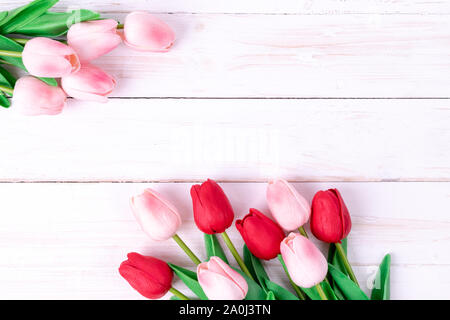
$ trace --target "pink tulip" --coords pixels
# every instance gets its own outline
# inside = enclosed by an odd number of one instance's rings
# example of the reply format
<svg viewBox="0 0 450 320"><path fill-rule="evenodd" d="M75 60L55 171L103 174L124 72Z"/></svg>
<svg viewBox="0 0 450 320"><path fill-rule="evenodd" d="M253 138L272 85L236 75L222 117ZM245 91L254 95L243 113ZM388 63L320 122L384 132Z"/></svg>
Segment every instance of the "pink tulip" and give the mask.
<svg viewBox="0 0 450 320"><path fill-rule="evenodd" d="M164 22L152 15L146 12L139 11L130 13L125 19L124 30L125 43L132 48L137 50L144 51L164 52L168 51L175 41L175 35L172 29Z"/></svg>
<svg viewBox="0 0 450 320"><path fill-rule="evenodd" d="M202 263L198 265L197 270L198 281L209 300L242 300L246 297L248 290L248 285L245 279L222 260L218 257L214 256L207 262Z"/></svg>
<svg viewBox="0 0 450 320"><path fill-rule="evenodd" d="M94 101L104 103L108 101L107 96L111 94L115 87L116 83L115 79L99 68L89 64L87 64L82 66L79 72L62 78L61 84L66 93L76 99L90 101Z"/></svg>
<svg viewBox="0 0 450 320"><path fill-rule="evenodd" d="M269 183L267 189L267 202L273 217L282 228L288 231L292 231L304 225L309 219L311 212L310 206L306 199L297 192L291 184L284 180L279 179Z"/></svg>
<svg viewBox="0 0 450 320"><path fill-rule="evenodd" d="M315 245L308 239L298 234L292 233L281 242L280 251L289 273L294 283L303 288L310 288L320 283L325 279L328 269L328 265L326 259Z"/></svg>
<svg viewBox="0 0 450 320"><path fill-rule="evenodd" d="M76 72L80 69L80 62L78 56L72 48L60 42L46 38L38 37L27 42L22 53L22 60L29 73L37 77L43 77L58 78L69 75Z"/></svg>
<svg viewBox="0 0 450 320"><path fill-rule="evenodd" d="M130 202L132 210L138 222L145 233L152 239L156 241L163 241L172 237L177 231L181 224L181 218L176 208L156 192L150 189L146 189L143 194L133 197Z"/></svg>
<svg viewBox="0 0 450 320"><path fill-rule="evenodd" d="M16 83L12 99L14 108L17 108L23 115L55 115L61 113L66 103L66 95L61 88L50 86L38 79L30 76L26 76L19 79Z"/></svg>
<svg viewBox="0 0 450 320"><path fill-rule="evenodd" d="M78 23L71 26L67 35L68 43L76 52L81 62L85 63L91 61L112 51L121 43L122 39L117 33L117 21L110 19L103 20L97 20Z"/></svg>

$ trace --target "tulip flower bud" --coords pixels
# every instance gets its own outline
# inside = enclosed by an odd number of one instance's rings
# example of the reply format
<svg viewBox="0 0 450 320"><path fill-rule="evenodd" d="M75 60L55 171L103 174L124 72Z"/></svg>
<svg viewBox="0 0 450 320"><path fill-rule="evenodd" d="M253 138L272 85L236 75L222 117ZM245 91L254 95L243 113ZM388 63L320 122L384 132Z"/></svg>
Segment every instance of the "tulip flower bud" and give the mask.
<svg viewBox="0 0 450 320"><path fill-rule="evenodd" d="M197 226L203 233L212 234L221 233L231 226L234 219L234 212L228 199L220 186L214 181L209 179L201 185L193 185L190 192L192 199L193 205L194 219Z"/></svg>
<svg viewBox="0 0 450 320"><path fill-rule="evenodd" d="M267 189L267 203L274 218L283 229L287 231L293 231L304 225L309 219L311 210L308 201L295 190L293 186L286 181L281 179L279 179L269 183Z"/></svg>
<svg viewBox="0 0 450 320"><path fill-rule="evenodd" d="M350 216L347 208L338 190L336 189L331 189L326 191L320 191L314 196L312 204L312 212L310 226L312 232L316 238L328 243L337 243L346 238L350 231L352 225Z"/></svg>
<svg viewBox="0 0 450 320"><path fill-rule="evenodd" d="M142 51L164 52L168 51L175 41L175 35L172 29L164 22L147 12L138 11L130 13L126 18L124 25L124 30L125 44L134 49Z"/></svg>
<svg viewBox="0 0 450 320"><path fill-rule="evenodd" d="M241 220L236 220L236 226L251 253L258 258L266 260L270 260L276 257L280 252L280 243L286 237L283 231L279 226L266 216L257 210L255 209L250 209L250 212Z"/></svg>
<svg viewBox="0 0 450 320"><path fill-rule="evenodd" d="M61 85L67 94L74 98L79 100L100 102L105 104L108 100L107 96L111 94L115 87L116 83L115 79L99 68L89 64L87 64L82 66L78 73L72 74L61 79Z"/></svg>
<svg viewBox="0 0 450 320"><path fill-rule="evenodd" d="M78 23L71 26L67 34L68 45L75 50L81 62L85 63L91 61L112 51L121 43L122 39L117 33L117 21L110 19L103 20L97 20Z"/></svg>
<svg viewBox="0 0 450 320"><path fill-rule="evenodd" d="M325 279L328 269L328 265L326 259L316 246L308 239L298 234L292 233L282 241L280 247L281 254L285 263L291 278L298 286L305 288L310 288L320 283Z"/></svg>
<svg viewBox="0 0 450 320"><path fill-rule="evenodd" d="M242 300L246 297L248 290L248 285L245 279L222 260L218 257L214 256L207 262L201 263L197 268L197 275L199 283L209 300Z"/></svg>
<svg viewBox="0 0 450 320"><path fill-rule="evenodd" d="M143 256L137 253L130 253L126 256L129 258L120 265L119 270L120 275L137 291L146 298L153 299L158 299L165 295L172 287L173 273L167 263L158 259L151 257Z"/></svg>
<svg viewBox="0 0 450 320"><path fill-rule="evenodd" d="M177 231L181 224L181 218L176 208L156 192L150 189L146 189L143 194L136 196L131 199L131 208L138 222L145 233L152 239L156 241L162 241L171 238Z"/></svg>
<svg viewBox="0 0 450 320"><path fill-rule="evenodd" d="M21 78L16 82L12 99L13 107L23 114L26 115L55 115L61 113L66 104L66 95L61 88L51 86L36 78L30 76L26 76Z"/></svg>
<svg viewBox="0 0 450 320"><path fill-rule="evenodd" d="M48 38L38 37L39 38L34 38L27 42L22 53L22 60L28 72L32 75L38 77L43 77L58 78L67 76L78 71L81 65L78 57L74 50L70 47L60 42Z"/></svg>

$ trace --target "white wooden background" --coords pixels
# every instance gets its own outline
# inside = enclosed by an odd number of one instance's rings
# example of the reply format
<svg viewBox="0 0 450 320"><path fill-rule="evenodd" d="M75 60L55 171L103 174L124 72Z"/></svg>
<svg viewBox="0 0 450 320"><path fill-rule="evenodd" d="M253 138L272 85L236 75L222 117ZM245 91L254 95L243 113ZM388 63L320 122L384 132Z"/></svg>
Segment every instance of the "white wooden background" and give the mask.
<svg viewBox="0 0 450 320"><path fill-rule="evenodd" d="M392 253L392 299L450 299L450 269L450 165L450 1L358 0L289 0L229 1L135 0L61 0L57 10L83 8L102 11L106 16L122 19L125 13L134 10L146 10L156 13L177 31L177 43L168 54L138 53L123 47L96 62L118 78L119 86L110 102L104 105L71 101L62 115L57 117L24 118L11 110L0 110L0 299L140 299L118 274L117 269L129 250L149 254L189 267L190 263L171 241L163 244L153 243L140 231L128 207L128 198L146 187L152 187L167 195L182 211L184 222L180 234L199 255L204 255L201 234L194 229L188 189L193 183L210 177L222 182L239 217L252 206L267 212L264 196L266 180L278 176L290 179L309 199L320 189L337 187L342 191L352 215L354 226L349 239L349 257L365 290L384 254ZM270 275L284 282L280 267L273 262L268 264ZM26 1L2 0L0 11L20 5ZM240 244L237 232L233 229L230 235ZM178 281L174 285L187 293L187 289Z"/></svg>

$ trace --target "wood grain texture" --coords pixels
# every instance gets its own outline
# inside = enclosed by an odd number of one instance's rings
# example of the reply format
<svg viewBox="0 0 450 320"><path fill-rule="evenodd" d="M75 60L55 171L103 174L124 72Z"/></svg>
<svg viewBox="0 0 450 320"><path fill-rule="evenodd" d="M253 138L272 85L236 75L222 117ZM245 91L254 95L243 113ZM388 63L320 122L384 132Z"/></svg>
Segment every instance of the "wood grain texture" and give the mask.
<svg viewBox="0 0 450 320"><path fill-rule="evenodd" d="M142 232L133 217L128 204L129 197L140 192L147 187L152 187L163 194L178 207L182 214L183 224L179 234L199 256L204 257L202 236L194 227L189 192L191 183L169 184L13 184L0 184L0 211L5 213L0 224L0 266L0 298L117 299L134 299L139 297L117 273L117 268L128 252L135 251L154 256L188 267L192 267L189 261L172 241L157 243L150 241ZM353 227L349 240L349 258L355 269L364 290L368 291L367 283L375 275L376 267L385 253L392 253L392 299L449 299L450 282L446 275L450 270L450 255L447 249L450 231L450 218L437 210L429 210L431 204L444 210L450 206L450 183L301 183L294 186L310 200L316 191L334 186L340 189L352 215ZM251 206L268 213L265 201L265 183L224 183L223 187L230 199L238 218L243 216ZM269 272L273 278L286 284L280 267L275 261L268 264ZM231 238L240 247L242 243L234 226L230 231ZM187 289L178 281L174 285L187 293ZM326 247L321 243L320 248L326 253Z"/></svg>
<svg viewBox="0 0 450 320"><path fill-rule="evenodd" d="M397 13L442 14L450 14L450 3L446 0L431 1L405 0L303 0L263 0L253 1L231 0L218 0L214 1L202 0L131 0L106 0L102 1L88 0L62 0L54 7L59 11L79 7L106 12L127 12L135 10L147 10L153 12L162 12L213 13L251 13L274 14L325 14L332 15L353 13L364 14L390 14ZM0 8L12 8L28 2L24 0L2 0Z"/></svg>
<svg viewBox="0 0 450 320"><path fill-rule="evenodd" d="M261 99L252 100L194 99L114 99L104 105L72 101L62 115L55 117L27 118L16 114L12 110L0 110L0 181L162 181L201 180L207 177L231 181L262 180L281 175L292 180L303 181L381 181L385 180L444 181L450 179L449 154L448 143L450 139L450 100L283 100Z"/></svg>
<svg viewBox="0 0 450 320"><path fill-rule="evenodd" d="M120 182L161 181L182 182L212 178L240 183L223 183L239 218L252 206L268 212L264 199L265 183L252 183L277 176L315 183L297 183L296 187L310 200L318 189L338 187L346 199L354 225L349 241L349 257L366 293L384 253L392 253L392 299L450 299L449 209L450 201L450 98L448 89L450 85L450 1L362 0L260 0L256 1L158 0L61 0L55 10L92 9L122 21L126 13L135 10L147 10L156 14L176 30L178 40L170 53L139 53L123 47L94 62L117 78L119 84L112 100L106 105L71 101L62 115L57 117L24 118L11 110L0 109L0 233L0 299L141 299L118 275L117 268L130 250L152 255L189 267L191 263L171 241L160 244L148 241L133 219L128 204L128 198L150 186L167 195L181 209L184 223L179 233L201 257L204 253L202 235L194 229L188 191L191 183L116 183ZM267 263L270 276L288 286L277 262ZM0 11L18 6L28 1L1 0ZM63 183L3 183L19 181L67 182ZM230 235L236 243L241 243L234 228ZM178 280L174 285L188 294L187 290Z"/></svg>
<svg viewBox="0 0 450 320"><path fill-rule="evenodd" d="M445 16L401 15L388 15L372 19L364 15L352 15L340 16L328 15L299 17L295 15L207 15L172 14L159 16L175 29L178 39L172 50L166 54L134 52L124 46L95 62L119 79L119 86L113 96L121 97L335 97L449 97L450 73L449 57L450 47L450 19Z"/></svg>
<svg viewBox="0 0 450 320"><path fill-rule="evenodd" d="M147 53L137 52L123 46L95 62L117 78L119 83L114 97L307 97L367 97L372 98L449 97L450 73L449 55L450 49L450 20L447 16L405 15L386 15L375 17L364 15L320 15L316 16L231 14L159 14L161 18L173 27L177 35L176 45L167 53ZM124 19L122 14L113 14L109 17Z"/></svg>

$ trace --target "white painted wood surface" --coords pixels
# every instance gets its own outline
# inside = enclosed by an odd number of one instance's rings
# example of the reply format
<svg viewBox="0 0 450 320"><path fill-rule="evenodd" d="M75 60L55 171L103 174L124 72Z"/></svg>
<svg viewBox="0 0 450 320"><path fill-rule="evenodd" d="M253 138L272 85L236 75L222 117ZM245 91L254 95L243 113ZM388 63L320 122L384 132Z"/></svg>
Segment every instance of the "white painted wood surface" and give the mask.
<svg viewBox="0 0 450 320"><path fill-rule="evenodd" d="M304 98L315 97L399 98L449 97L450 73L449 57L450 47L450 20L447 15L385 15L381 16L359 15L299 15L161 14L159 16L174 28L178 36L178 40L170 52L163 54L157 53L151 54L132 51L124 46L95 62L118 78L120 85L114 96L121 97L298 97ZM107 15L120 18L124 15Z"/></svg>
<svg viewBox="0 0 450 320"><path fill-rule="evenodd" d="M154 243L146 237L135 221L128 204L129 197L140 192L147 187L155 188L176 205L182 214L183 224L179 233L199 256L204 257L202 234L195 230L189 193L190 183L144 184L82 184L29 183L25 184L1 184L0 191L2 198L2 207L10 210L4 214L0 228L0 256L9 258L0 260L0 298L95 298L134 299L139 297L117 273L117 268L128 252L135 251L155 256L193 269L192 264L174 242ZM446 290L450 285L450 281L447 275L450 256L448 249L450 218L439 210L429 210L431 204L436 208L448 208L450 204L450 183L298 183L295 187L310 200L317 190L337 186L341 191L352 215L354 225L349 240L349 259L354 266L363 288L367 291L367 281L376 273L376 267L386 253L392 253L392 298L431 299L449 298ZM250 207L255 207L267 213L264 183L223 183L223 187L230 199L237 217L242 217ZM270 275L287 286L280 266L274 261L269 264ZM233 241L241 247L242 241L233 225L229 232ZM187 293L188 289L178 280L174 285Z"/></svg>
<svg viewBox="0 0 450 320"><path fill-rule="evenodd" d="M273 14L346 14L350 13L367 14L405 14L450 14L450 4L448 0L427 1L413 0L324 0L317 1L311 0L258 0L257 5L253 1L231 0L191 0L187 1L183 0L109 0L105 1L87 0L70 1L62 0L54 7L61 11L80 7L105 12L119 12L138 10L147 10L152 12L175 13L248 13ZM7 8L13 8L21 4L26 4L27 0L3 0L1 5Z"/></svg>
<svg viewBox="0 0 450 320"><path fill-rule="evenodd" d="M343 180L362 181L444 181L450 178L449 158L450 124L450 100L359 100L197 99L138 99L130 100L114 99L104 105L71 101L68 109L59 117L25 118L9 110L0 110L0 128L9 134L0 134L0 149L5 152L0 158L0 179L11 181L160 181L201 180L207 177L230 181L265 181L272 177L281 176L298 181L339 181Z"/></svg>
<svg viewBox="0 0 450 320"><path fill-rule="evenodd" d="M251 206L267 211L264 199L265 180L278 175L300 183L295 186L310 199L316 190L337 186L343 193L353 218L349 257L364 288L385 253L392 253L392 299L450 299L449 211L450 199L450 95L450 1L356 0L213 1L113 0L61 0L56 10L83 8L105 12L106 16L123 20L125 13L134 10L146 10L156 13L174 28L178 37L176 45L166 54L138 53L122 47L95 63L117 77L120 85L107 105L71 101L62 115L57 117L25 118L10 110L0 110L0 211L3 215L0 225L0 299L137 299L141 298L117 275L117 268L129 250L150 254L187 266L191 265L174 243L154 244L147 239L134 221L128 207L128 198L149 185L166 194L183 212L184 224L179 234L200 254L204 254L201 236L193 226L188 190L191 183L211 177L222 181L239 217ZM283 282L280 268L275 262L268 265L270 275ZM15 7L27 1L3 0L0 11ZM231 238L241 244L234 229ZM175 286L187 292L178 280Z"/></svg>

